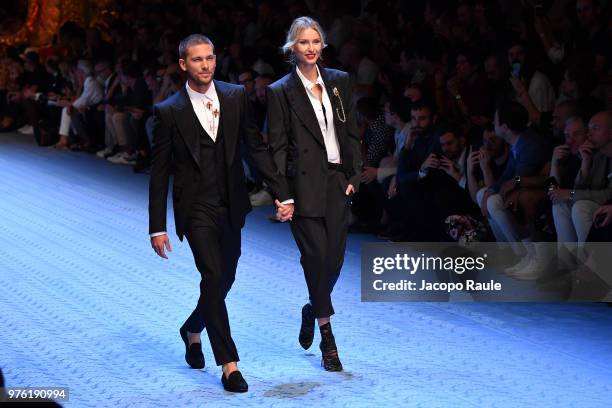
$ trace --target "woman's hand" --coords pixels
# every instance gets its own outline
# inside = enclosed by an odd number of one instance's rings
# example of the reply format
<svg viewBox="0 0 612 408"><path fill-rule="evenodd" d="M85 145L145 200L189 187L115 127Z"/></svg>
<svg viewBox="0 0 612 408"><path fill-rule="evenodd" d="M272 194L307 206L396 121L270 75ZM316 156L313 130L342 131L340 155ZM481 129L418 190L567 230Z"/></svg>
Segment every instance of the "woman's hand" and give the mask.
<svg viewBox="0 0 612 408"><path fill-rule="evenodd" d="M276 217L278 221L284 222L293 220L292 219L292 218L294 210L294 204L290 203L291 204L283 204L278 201L276 198L275 203L277 207Z"/></svg>

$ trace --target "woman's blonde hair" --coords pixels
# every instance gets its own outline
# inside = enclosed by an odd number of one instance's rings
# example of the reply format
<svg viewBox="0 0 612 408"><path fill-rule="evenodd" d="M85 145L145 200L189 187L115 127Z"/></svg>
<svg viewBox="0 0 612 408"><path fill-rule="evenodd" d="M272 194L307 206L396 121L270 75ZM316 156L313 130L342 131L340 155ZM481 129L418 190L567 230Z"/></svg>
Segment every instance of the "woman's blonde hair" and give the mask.
<svg viewBox="0 0 612 408"><path fill-rule="evenodd" d="M292 23L287 34L286 43L282 47L282 51L286 54L291 53L292 48L295 44L300 33L305 29L310 28L318 32L321 39L322 47L324 49L327 45L325 41L325 35L322 28L318 22L311 18L306 16L302 16L295 19ZM290 59L293 61L293 58Z"/></svg>

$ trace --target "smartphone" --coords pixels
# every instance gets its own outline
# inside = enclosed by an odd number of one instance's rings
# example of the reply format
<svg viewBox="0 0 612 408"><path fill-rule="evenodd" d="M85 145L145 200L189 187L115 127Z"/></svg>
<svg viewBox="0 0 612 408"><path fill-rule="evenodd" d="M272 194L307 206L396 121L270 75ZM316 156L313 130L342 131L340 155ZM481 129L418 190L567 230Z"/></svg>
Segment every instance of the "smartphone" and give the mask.
<svg viewBox="0 0 612 408"><path fill-rule="evenodd" d="M513 63L512 64L512 76L515 78L520 78L521 66L520 62L515 62Z"/></svg>

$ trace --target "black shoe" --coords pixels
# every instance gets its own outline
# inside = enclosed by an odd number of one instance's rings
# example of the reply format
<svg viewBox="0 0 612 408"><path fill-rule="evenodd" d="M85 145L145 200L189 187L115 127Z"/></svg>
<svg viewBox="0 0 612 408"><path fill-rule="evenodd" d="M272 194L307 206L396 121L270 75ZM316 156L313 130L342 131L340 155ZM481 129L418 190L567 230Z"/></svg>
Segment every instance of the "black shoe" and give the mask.
<svg viewBox="0 0 612 408"><path fill-rule="evenodd" d="M221 381L223 386L226 391L239 393L243 393L248 391L248 384L244 379L240 371L234 371L230 373L228 378L226 379L225 375L222 373Z"/></svg>
<svg viewBox="0 0 612 408"><path fill-rule="evenodd" d="M301 326L299 336L299 343L305 350L309 349L313 342L314 337L315 323L315 319L314 312L310 303L308 303L303 306L302 311L302 315Z"/></svg>
<svg viewBox="0 0 612 408"><path fill-rule="evenodd" d="M320 327L321 337L320 349L322 353L322 366L328 371L342 371L343 369L342 364L339 358L334 336L331 330L331 323L327 323Z"/></svg>
<svg viewBox="0 0 612 408"><path fill-rule="evenodd" d="M186 352L185 355L185 359L189 366L194 369L203 369L205 366L205 362L204 357L202 352L201 343L193 343L189 345L186 328L183 325L180 329L180 335L185 345Z"/></svg>

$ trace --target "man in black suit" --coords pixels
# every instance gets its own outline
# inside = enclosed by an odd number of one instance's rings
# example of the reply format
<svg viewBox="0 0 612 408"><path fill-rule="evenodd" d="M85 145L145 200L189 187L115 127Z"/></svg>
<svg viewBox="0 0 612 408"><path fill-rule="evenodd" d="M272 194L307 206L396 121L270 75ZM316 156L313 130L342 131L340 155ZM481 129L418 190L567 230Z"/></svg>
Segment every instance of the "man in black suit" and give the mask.
<svg viewBox="0 0 612 408"><path fill-rule="evenodd" d="M238 354L231 336L225 298L234 280L238 260L241 250L241 229L251 208L246 188L244 171L239 153L239 138L244 137L253 159L262 174L269 177L275 170L266 147L254 123L249 102L244 87L213 80L216 60L213 43L205 36L194 34L183 40L179 46L179 65L188 77L185 87L166 100L155 106L149 204L151 244L159 256L166 258L165 249L171 250L166 228L166 206L170 172L174 169L173 200L176 231L181 241L186 236L201 275L200 296L196 307L179 331L185 345L187 363L194 368L204 368L204 361L200 341L200 333L206 328L217 365L223 365L222 384L227 391L244 392L249 388L237 367ZM279 199L286 200L288 194L270 179L269 185Z"/></svg>
<svg viewBox="0 0 612 408"><path fill-rule="evenodd" d="M420 214L425 221L426 228L422 233L423 240L433 241L448 240L445 230L445 220L449 215L458 214L478 214L478 208L472 200L468 191L467 174L467 159L472 151L472 146L468 144L461 128L454 124L443 124L439 130L439 150L430 154L421 167L419 178L422 210Z"/></svg>

